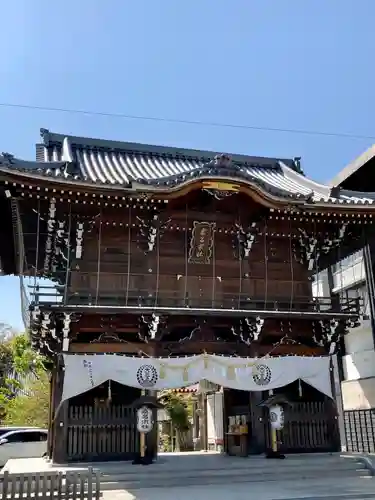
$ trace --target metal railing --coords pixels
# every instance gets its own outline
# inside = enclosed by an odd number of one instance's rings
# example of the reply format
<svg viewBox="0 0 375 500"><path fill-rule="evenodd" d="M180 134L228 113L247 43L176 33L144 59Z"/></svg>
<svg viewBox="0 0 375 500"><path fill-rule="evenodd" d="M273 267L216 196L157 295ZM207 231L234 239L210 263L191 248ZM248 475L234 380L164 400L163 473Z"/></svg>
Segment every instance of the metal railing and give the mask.
<svg viewBox="0 0 375 500"><path fill-rule="evenodd" d="M375 410L373 407L372 409L368 409L344 411L344 424L345 430L347 451L350 452L375 453Z"/></svg>

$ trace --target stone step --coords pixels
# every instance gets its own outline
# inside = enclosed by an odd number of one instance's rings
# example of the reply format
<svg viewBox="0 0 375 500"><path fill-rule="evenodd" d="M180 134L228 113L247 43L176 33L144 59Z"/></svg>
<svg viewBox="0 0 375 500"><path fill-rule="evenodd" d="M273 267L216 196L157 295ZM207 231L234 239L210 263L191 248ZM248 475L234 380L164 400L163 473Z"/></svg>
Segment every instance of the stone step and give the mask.
<svg viewBox="0 0 375 500"><path fill-rule="evenodd" d="M252 470L248 468L239 470L230 469L226 471L224 470L210 470L192 471L194 470L178 471L177 474L170 471L163 471L163 473L151 473L152 465L142 469L150 470L150 473L144 472L141 475L136 473L130 474L126 472L121 474L107 474L106 471L102 471L101 483L103 490L132 489L153 488L171 486L189 487L193 485L250 483L254 482L285 481L302 480L300 479L320 480L327 477L338 480L351 477L356 478L369 476L368 470L357 464L353 464L349 469L344 463L344 467L337 466L328 468L323 466L316 468L275 468L271 465L262 469L258 468Z"/></svg>
<svg viewBox="0 0 375 500"><path fill-rule="evenodd" d="M197 476L187 477L183 480L172 477L166 478L152 478L148 480L132 481L101 481L101 487L102 491L115 490L133 490L168 487L178 487L187 488L192 486L207 485L216 485L221 484L226 485L231 484L233 485L241 483L264 483L289 481L292 476L273 475L272 473L269 474L263 474L256 476L225 476L221 475L215 476ZM293 476L297 480L316 480L318 483L321 479L321 475L317 476L307 474L299 477ZM342 478L342 474L333 474L329 477L338 481ZM357 478L359 474L353 474L352 477ZM345 475L346 479L351 476ZM364 471L363 474L365 475L368 473Z"/></svg>
<svg viewBox="0 0 375 500"><path fill-rule="evenodd" d="M237 458L233 460L231 457L222 456L213 461L198 459L190 462L167 460L169 461L158 460L149 466L133 465L129 462L114 462L85 464L85 467L91 466L95 469L99 469L103 474L128 474L132 475L169 474L173 473L178 474L188 471L227 471L260 472L267 468L283 471L289 469L301 471L305 469L314 470L324 469L325 471L333 469L349 470L357 467L358 463L356 459L349 458L331 457L327 459L312 459L305 457L302 459L288 458L284 460L268 460L262 457L252 458ZM75 468L74 463L69 466Z"/></svg>
<svg viewBox="0 0 375 500"><path fill-rule="evenodd" d="M318 471L321 470L325 472L338 469L343 471L357 468L359 463L355 460L308 461L282 460L268 460L261 458L257 460L247 459L239 459L235 462L226 461L225 456L223 459L214 464L204 463L189 464L184 467L176 465L171 462L165 463L156 462L148 466L134 465L127 463L119 464L114 463L112 464L94 465L94 469L99 469L103 475L118 474L135 476L166 475L174 474L179 475L193 472L198 474L211 472L226 473L226 472L259 473L266 469L270 469L281 472L290 470L300 473L306 470Z"/></svg>
<svg viewBox="0 0 375 500"><path fill-rule="evenodd" d="M277 467L269 466L249 468L250 467L239 467L235 469L230 468L226 469L216 469L212 470L202 469L198 470L188 469L184 471L180 470L176 470L158 469L155 465L145 466L140 469L137 467L134 471L116 469L112 470L108 468L100 469L102 478L108 478L119 477L132 479L137 478L138 480L151 478L155 477L160 478L168 478L172 475L177 478L191 477L192 475L201 476L214 476L221 475L225 476L240 475L250 475L267 474L270 470L274 474L285 474L300 475L308 473L317 475L330 473L331 474L335 472L344 474L357 473L367 470L360 464L351 464L347 467L346 463L344 466L338 465L332 465L328 468L323 466L317 467L310 467L306 466L302 467Z"/></svg>

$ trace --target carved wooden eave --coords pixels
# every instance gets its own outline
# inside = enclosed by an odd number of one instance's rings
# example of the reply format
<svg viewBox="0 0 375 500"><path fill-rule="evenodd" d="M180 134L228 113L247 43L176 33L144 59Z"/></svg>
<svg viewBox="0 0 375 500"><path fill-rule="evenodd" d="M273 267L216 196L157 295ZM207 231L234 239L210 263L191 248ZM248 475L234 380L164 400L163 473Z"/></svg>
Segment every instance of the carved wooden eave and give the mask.
<svg viewBox="0 0 375 500"><path fill-rule="evenodd" d="M180 198L194 191L205 190L209 189L210 185L215 184L219 185L215 188L217 191L230 189L233 194L239 193L243 193L256 202L266 207L275 209L285 207L291 204L298 206L303 206L305 199L303 196L291 196L286 193L282 197L282 189L279 194L274 194L258 185L235 177L207 177L203 176L198 179L189 179L173 187L155 187L133 184L134 190L150 193L150 200L154 197L160 197L168 201Z"/></svg>
<svg viewBox="0 0 375 500"><path fill-rule="evenodd" d="M150 184L146 185L136 182L126 186L99 184L68 178L52 177L31 168L27 172L0 166L0 177L5 189L13 190L16 197L47 199L55 197L58 202L63 201L88 204L92 204L91 199L96 204L107 206L122 206L130 202L134 204L157 203L165 204L172 200L182 197L193 191L206 190L209 184L227 185L234 186L233 193L243 193L256 202L270 209L314 216L324 215L328 217L346 217L350 218L365 217L370 224L375 216L375 193L359 193L361 198L356 199L353 193L349 192L350 197L345 200L330 197L326 200L313 200L311 196L300 194L292 194L282 189L269 188L265 183L261 183L236 177L218 176L199 176L199 178L188 179L173 186L158 186Z"/></svg>
<svg viewBox="0 0 375 500"><path fill-rule="evenodd" d="M46 199L50 196L64 194L63 198L67 200L69 196L85 195L97 197L101 195L119 200L132 198L140 200L167 201L179 198L188 194L193 191L205 189L205 183L214 182L238 185L238 193L243 193L262 205L271 208L277 209L292 204L298 206L304 204L304 196L297 197L289 196L285 193L284 197L273 194L253 183L244 181L235 177L201 177L197 179L191 179L172 187L164 186L144 185L134 181L129 187L105 185L99 185L79 180L64 179L51 177L36 171L22 172L0 167L0 178L6 183L10 183L13 187L28 188L39 192L34 194L39 197L41 191ZM34 191L27 191L27 197L33 196Z"/></svg>

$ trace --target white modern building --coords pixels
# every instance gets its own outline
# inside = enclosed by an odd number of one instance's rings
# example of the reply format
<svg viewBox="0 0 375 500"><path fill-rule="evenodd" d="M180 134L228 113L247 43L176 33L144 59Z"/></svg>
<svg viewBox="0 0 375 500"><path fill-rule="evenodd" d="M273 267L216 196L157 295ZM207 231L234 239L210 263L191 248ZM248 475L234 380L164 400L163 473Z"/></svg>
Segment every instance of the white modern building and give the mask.
<svg viewBox="0 0 375 500"><path fill-rule="evenodd" d="M328 297L335 294L354 298L359 297L362 301L362 314L360 326L350 330L344 339L343 349L339 357L339 369L341 381L341 397L343 413L343 429L342 446L349 451L375 452L375 320L374 316L375 306L374 271L375 263L375 234L364 249L352 254L342 260L332 268L319 274L313 283L313 295ZM330 184L338 190L342 188L354 192L375 191L375 178L373 174L375 165L375 144L340 172Z"/></svg>

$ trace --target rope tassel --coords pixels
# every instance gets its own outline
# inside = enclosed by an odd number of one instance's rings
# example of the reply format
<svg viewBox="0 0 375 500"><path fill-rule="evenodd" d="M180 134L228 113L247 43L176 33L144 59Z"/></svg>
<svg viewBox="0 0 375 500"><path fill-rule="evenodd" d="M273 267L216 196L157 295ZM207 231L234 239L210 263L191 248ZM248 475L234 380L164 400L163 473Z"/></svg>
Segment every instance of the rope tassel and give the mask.
<svg viewBox="0 0 375 500"><path fill-rule="evenodd" d="M227 379L230 380L234 380L236 377L235 367L233 366L228 366L227 369Z"/></svg>
<svg viewBox="0 0 375 500"><path fill-rule="evenodd" d="M204 369L208 369L208 358L207 354L204 354L203 360L204 368Z"/></svg>
<svg viewBox="0 0 375 500"><path fill-rule="evenodd" d="M160 363L159 378L161 379L165 379L166 377L166 367L164 363L162 363L161 365Z"/></svg>

